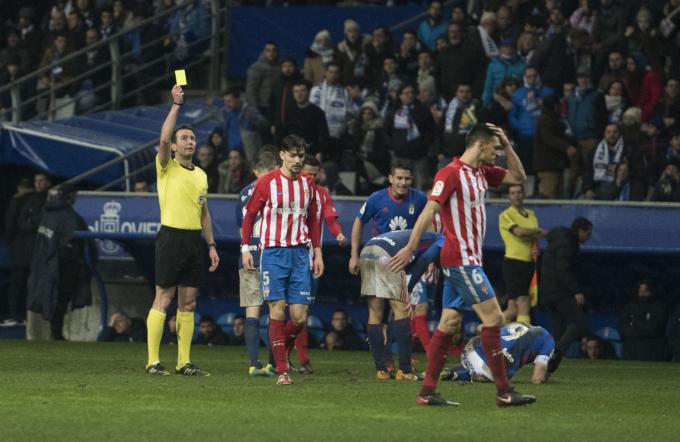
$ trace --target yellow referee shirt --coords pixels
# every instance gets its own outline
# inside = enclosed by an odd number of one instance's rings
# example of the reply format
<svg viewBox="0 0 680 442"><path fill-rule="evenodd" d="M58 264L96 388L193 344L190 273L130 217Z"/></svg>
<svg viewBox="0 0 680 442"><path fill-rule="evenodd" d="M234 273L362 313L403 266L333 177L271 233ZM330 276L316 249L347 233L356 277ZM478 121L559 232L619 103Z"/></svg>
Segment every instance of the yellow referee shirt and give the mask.
<svg viewBox="0 0 680 442"><path fill-rule="evenodd" d="M531 251L532 240L527 238L521 238L511 233L512 228L516 227L529 228L538 228L538 222L535 213L529 209L525 209L526 216L521 213L515 208L511 206L499 214L499 228L502 239L505 245L505 257L508 258L528 262L533 262Z"/></svg>
<svg viewBox="0 0 680 442"><path fill-rule="evenodd" d="M207 176L203 170L195 166L192 171L185 168L172 157L163 169L157 154L156 159L157 187L160 209L161 224L168 227L189 230L201 230L201 213L202 207L206 201L208 186Z"/></svg>

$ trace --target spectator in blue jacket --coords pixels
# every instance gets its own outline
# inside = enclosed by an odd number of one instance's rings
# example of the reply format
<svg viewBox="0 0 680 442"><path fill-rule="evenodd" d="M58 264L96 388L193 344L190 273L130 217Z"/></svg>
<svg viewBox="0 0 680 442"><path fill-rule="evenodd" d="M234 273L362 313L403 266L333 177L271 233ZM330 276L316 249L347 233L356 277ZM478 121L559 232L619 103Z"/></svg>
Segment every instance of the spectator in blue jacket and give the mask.
<svg viewBox="0 0 680 442"><path fill-rule="evenodd" d="M542 85L538 70L532 67L528 67L524 69L523 84L512 96L512 107L509 113L509 121L512 128L517 136L517 152L527 173L531 174L533 171L532 165L533 161L533 139L536 129L538 117L540 116L542 101L544 98L554 94L554 89Z"/></svg>
<svg viewBox="0 0 680 442"><path fill-rule="evenodd" d="M244 152L249 162L252 162L263 143L261 134L268 126L268 122L255 106L243 99L239 88L235 87L224 92L223 97L225 106L225 110L223 132L223 137L226 138L226 143L229 150L239 149Z"/></svg>
<svg viewBox="0 0 680 442"><path fill-rule="evenodd" d="M575 188L577 178L582 176L584 165L590 154L595 148L604 129L600 120L603 113L604 100L600 93L592 84L590 69L579 69L577 73L577 86L574 92L566 99L567 107L567 121L572 137L576 139L579 155L570 158L570 170L569 191L572 196L576 190Z"/></svg>
<svg viewBox="0 0 680 442"><path fill-rule="evenodd" d="M516 54L515 41L511 38L500 40L499 51L499 56L493 58L489 64L487 69L482 98L482 102L486 107L491 103L495 89L499 86L504 78L511 77L521 79L526 66L526 62Z"/></svg>
<svg viewBox="0 0 680 442"><path fill-rule="evenodd" d="M442 1L436 0L431 2L429 10L429 16L424 20L420 24L417 31L417 38L432 51L434 52L436 48L436 42L437 38L445 35L447 31L447 24L442 16L443 8Z"/></svg>

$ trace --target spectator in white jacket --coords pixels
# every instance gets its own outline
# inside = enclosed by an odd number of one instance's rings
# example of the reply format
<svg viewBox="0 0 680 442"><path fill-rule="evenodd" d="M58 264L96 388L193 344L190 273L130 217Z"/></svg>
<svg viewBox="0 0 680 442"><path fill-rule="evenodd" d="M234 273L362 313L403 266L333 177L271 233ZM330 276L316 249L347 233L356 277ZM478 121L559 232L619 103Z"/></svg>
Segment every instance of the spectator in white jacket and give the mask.
<svg viewBox="0 0 680 442"><path fill-rule="evenodd" d="M318 85L313 87L310 94L310 102L323 110L325 114L330 136L329 143L331 145L329 151L335 153L338 157L331 160L338 160L346 143L349 123L353 116L354 108L352 105L352 100L348 92L342 85L340 81L340 67L336 62L331 62L326 67L323 81Z"/></svg>

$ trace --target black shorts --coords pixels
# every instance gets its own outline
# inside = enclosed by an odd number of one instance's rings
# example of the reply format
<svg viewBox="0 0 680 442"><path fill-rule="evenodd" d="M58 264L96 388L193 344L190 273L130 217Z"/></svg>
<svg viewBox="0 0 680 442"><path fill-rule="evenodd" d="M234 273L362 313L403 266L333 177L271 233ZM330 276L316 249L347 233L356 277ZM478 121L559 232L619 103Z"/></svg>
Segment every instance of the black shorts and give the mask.
<svg viewBox="0 0 680 442"><path fill-rule="evenodd" d="M515 299L519 296L528 296L531 280L533 276L535 267L533 262L528 262L507 258L503 259L502 269L506 292L509 299Z"/></svg>
<svg viewBox="0 0 680 442"><path fill-rule="evenodd" d="M196 287L201 287L204 283L205 270L204 257L206 253L204 242L200 230L190 230L176 229L162 225L156 239L155 252L155 284L164 288L177 286Z"/></svg>

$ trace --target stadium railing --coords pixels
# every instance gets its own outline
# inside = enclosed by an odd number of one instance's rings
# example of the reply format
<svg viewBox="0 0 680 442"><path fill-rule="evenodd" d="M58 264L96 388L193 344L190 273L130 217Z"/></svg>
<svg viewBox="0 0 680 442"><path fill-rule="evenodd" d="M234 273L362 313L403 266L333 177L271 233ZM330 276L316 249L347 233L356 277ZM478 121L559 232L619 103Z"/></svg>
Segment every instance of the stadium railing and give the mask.
<svg viewBox="0 0 680 442"><path fill-rule="evenodd" d="M46 110L40 111L29 120L53 119L59 110L75 105L78 99L77 94L55 106L54 94L56 89L72 86L103 69L110 69L112 79L89 91L95 93L110 87L110 99L86 111L90 113L106 109L118 109L123 100L143 92L173 76L173 72L168 69L173 53L166 53L162 56L144 63L125 73L123 68L132 60L133 50L121 54L121 42L132 32L141 31L152 26L160 20L168 19L187 5L177 5L144 20L134 26L118 32L110 37L66 55L58 61L33 71L10 83L0 87L0 93L9 93L11 98L11 122L16 123L24 120L23 109L27 106L35 106L39 100L48 100L50 104ZM221 35L226 31L222 18L226 16L229 5L220 6L220 0L209 0L210 10L211 31L208 36L188 44L187 49L198 48L208 43L208 49L195 59L182 66L186 69L209 61L209 87L213 90L218 89L220 78L220 63L224 40ZM57 85L51 82L50 87L29 97L23 97L20 91L29 82L36 83L41 76L48 74L54 68L62 64L75 62L89 51L98 49L107 46L111 60L85 72L80 72L74 77ZM124 90L124 84L126 80L144 70L160 64L164 67L164 74L159 75L153 80L131 90ZM143 43L140 48L143 51L153 47L167 38L180 35L181 34L164 34Z"/></svg>

